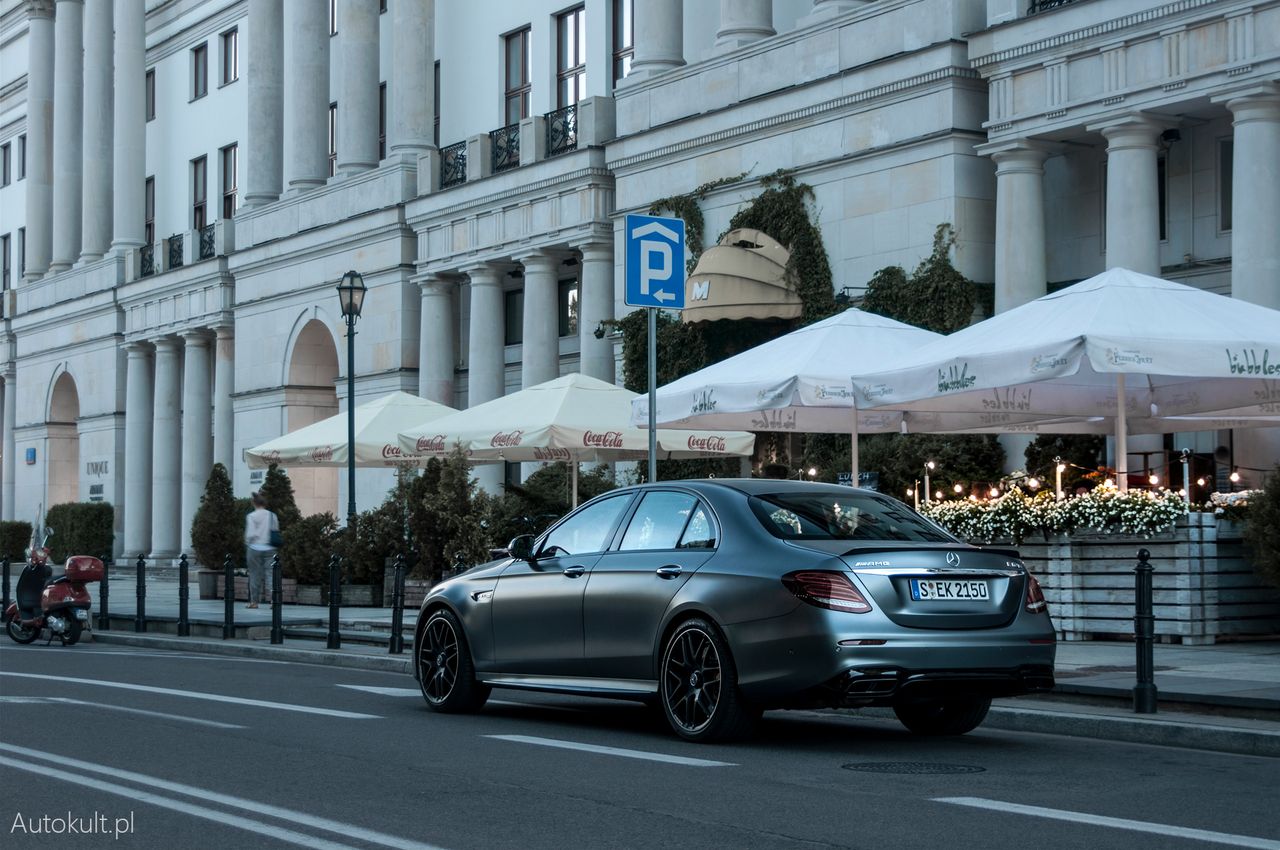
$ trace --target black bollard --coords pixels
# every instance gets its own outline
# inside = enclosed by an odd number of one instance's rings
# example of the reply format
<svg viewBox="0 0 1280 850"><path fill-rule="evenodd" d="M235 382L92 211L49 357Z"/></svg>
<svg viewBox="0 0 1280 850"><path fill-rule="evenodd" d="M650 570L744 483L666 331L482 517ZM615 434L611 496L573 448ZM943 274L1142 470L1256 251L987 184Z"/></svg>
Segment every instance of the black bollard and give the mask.
<svg viewBox="0 0 1280 850"><path fill-rule="evenodd" d="M226 640L234 637L234 607L235 601L234 566L231 554L227 554L224 558L224 618L222 639Z"/></svg>
<svg viewBox="0 0 1280 850"><path fill-rule="evenodd" d="M104 631L110 631L109 610L109 573L112 560L110 552L103 555L103 576L99 588L99 606L98 629Z"/></svg>
<svg viewBox="0 0 1280 850"><path fill-rule="evenodd" d="M188 557L184 552L179 559L179 582L178 586L179 606L177 629L178 636L185 637L190 636L189 613L189 564Z"/></svg>
<svg viewBox="0 0 1280 850"><path fill-rule="evenodd" d="M270 638L270 644L284 644L282 617L282 574L278 553L273 555L271 563L272 577L272 622Z"/></svg>
<svg viewBox="0 0 1280 850"><path fill-rule="evenodd" d="M1134 689L1134 713L1157 713L1157 689L1154 683L1154 667L1153 650L1154 628L1152 579L1153 569L1149 562L1150 552L1145 548L1138 551L1138 563L1135 569L1135 634L1137 682Z"/></svg>
<svg viewBox="0 0 1280 850"><path fill-rule="evenodd" d="M405 560L403 554L398 554L395 559L394 564L391 632L389 650L390 654L401 654L404 650L404 645L402 632L403 624L405 567Z"/></svg>
<svg viewBox="0 0 1280 850"><path fill-rule="evenodd" d="M329 564L330 574L329 609L329 619L327 639L327 649L340 649L341 645L339 630L340 578L340 562L337 553L331 555Z"/></svg>
<svg viewBox="0 0 1280 850"><path fill-rule="evenodd" d="M0 611L7 610L10 600L10 562L8 558L4 558L0 563L0 572L2 572L2 604L0 604Z"/></svg>
<svg viewBox="0 0 1280 850"><path fill-rule="evenodd" d="M136 607L134 629L140 633L146 631L146 621L145 602L146 598L145 577L146 562L142 554L139 554L136 564Z"/></svg>

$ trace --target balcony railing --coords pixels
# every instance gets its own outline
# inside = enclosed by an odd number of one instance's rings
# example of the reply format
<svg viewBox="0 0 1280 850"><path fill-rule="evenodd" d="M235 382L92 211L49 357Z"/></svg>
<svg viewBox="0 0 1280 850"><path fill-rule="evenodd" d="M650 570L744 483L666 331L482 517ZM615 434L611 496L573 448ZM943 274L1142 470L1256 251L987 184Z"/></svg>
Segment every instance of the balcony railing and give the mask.
<svg viewBox="0 0 1280 850"><path fill-rule="evenodd" d="M168 260L166 268L171 269L178 268L183 265L183 248L184 238L183 234L173 234L168 241Z"/></svg>
<svg viewBox="0 0 1280 850"><path fill-rule="evenodd" d="M447 188L465 183L467 178L467 143L463 141L442 148L440 152L440 188Z"/></svg>
<svg viewBox="0 0 1280 850"><path fill-rule="evenodd" d="M506 126L490 132L491 148L491 169L494 174L520 166L520 127L518 123Z"/></svg>
<svg viewBox="0 0 1280 850"><path fill-rule="evenodd" d="M1028 7L1027 14L1032 15L1076 2L1076 0L1030 0Z"/></svg>
<svg viewBox="0 0 1280 850"><path fill-rule="evenodd" d="M577 149L577 112L576 105L570 105L545 114L546 132L546 155L550 157Z"/></svg>
<svg viewBox="0 0 1280 850"><path fill-rule="evenodd" d="M154 275L156 271L155 266L154 245L148 244L141 247L140 252L140 276L143 277Z"/></svg>
<svg viewBox="0 0 1280 850"><path fill-rule="evenodd" d="M214 224L210 224L200 229L199 258L201 260L209 259L215 257L215 247Z"/></svg>

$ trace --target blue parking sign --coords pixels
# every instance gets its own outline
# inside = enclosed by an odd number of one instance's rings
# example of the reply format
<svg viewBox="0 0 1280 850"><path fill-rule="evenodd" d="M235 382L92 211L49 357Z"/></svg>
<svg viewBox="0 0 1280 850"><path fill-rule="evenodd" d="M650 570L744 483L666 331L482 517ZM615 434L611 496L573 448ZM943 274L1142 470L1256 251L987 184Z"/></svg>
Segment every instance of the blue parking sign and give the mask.
<svg viewBox="0 0 1280 850"><path fill-rule="evenodd" d="M683 219L629 214L625 223L626 232L625 305L636 307L658 307L670 309L682 309L685 305L685 269L684 258L685 232Z"/></svg>

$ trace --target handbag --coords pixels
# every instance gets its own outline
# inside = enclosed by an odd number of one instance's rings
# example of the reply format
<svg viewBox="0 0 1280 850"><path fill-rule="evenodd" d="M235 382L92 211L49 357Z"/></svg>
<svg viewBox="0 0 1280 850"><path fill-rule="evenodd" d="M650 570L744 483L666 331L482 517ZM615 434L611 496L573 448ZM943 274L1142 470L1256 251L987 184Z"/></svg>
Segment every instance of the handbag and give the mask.
<svg viewBox="0 0 1280 850"><path fill-rule="evenodd" d="M268 545L274 548L280 548L283 544L283 537L281 532L277 529L272 529L269 533Z"/></svg>

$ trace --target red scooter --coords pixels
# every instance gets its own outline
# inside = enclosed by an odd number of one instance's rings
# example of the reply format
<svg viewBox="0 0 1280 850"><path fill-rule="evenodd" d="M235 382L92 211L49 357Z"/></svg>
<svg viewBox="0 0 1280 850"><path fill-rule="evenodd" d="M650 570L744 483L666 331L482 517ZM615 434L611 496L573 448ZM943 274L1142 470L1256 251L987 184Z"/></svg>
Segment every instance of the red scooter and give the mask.
<svg viewBox="0 0 1280 850"><path fill-rule="evenodd" d="M85 626L89 622L92 599L85 586L87 582L104 580L104 568L101 560L91 556L72 556L67 559L64 576L53 580L46 543L53 529L46 529L38 545L33 534L32 544L27 551L27 562L17 582L14 600L4 612L6 630L11 639L20 644L30 644L40 636L43 629L49 628L49 643L57 636L64 645L73 645L78 641Z"/></svg>

